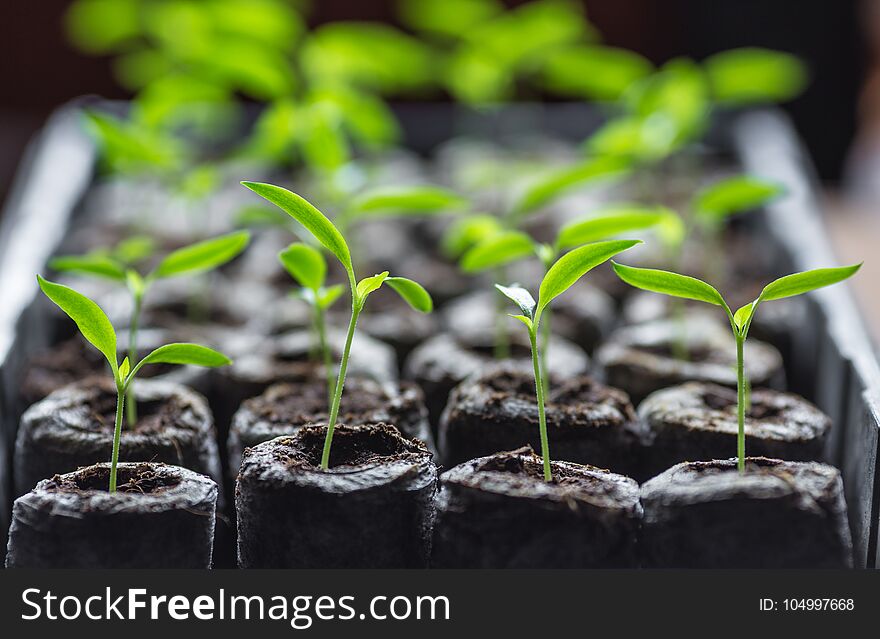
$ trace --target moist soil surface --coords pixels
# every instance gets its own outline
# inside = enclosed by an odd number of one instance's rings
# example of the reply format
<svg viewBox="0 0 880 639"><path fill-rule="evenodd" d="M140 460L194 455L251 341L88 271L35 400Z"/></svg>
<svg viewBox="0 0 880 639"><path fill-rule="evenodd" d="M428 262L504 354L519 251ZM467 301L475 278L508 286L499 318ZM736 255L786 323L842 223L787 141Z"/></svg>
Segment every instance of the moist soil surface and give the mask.
<svg viewBox="0 0 880 639"><path fill-rule="evenodd" d="M282 435L289 435L305 425L327 422L328 414L328 395L326 382L322 380L311 380L298 383L283 383L272 386L259 396L245 401L233 418L229 440L230 471L237 473L243 449ZM404 385L400 390L368 380L355 378L348 381L342 396L338 421L350 425L357 425L382 421L394 425L406 436L419 439L427 444L430 450L434 450L433 439L429 429L421 391L413 385Z"/></svg>
<svg viewBox="0 0 880 639"><path fill-rule="evenodd" d="M445 465L451 466L479 457L529 444L536 450L540 450L538 411L533 373L520 366L505 363L489 367L454 390L440 423L440 449ZM582 375L566 379L553 375L545 402L551 458L606 468L628 475L638 468L638 456L645 438L645 433L626 394L597 382L591 377Z"/></svg>

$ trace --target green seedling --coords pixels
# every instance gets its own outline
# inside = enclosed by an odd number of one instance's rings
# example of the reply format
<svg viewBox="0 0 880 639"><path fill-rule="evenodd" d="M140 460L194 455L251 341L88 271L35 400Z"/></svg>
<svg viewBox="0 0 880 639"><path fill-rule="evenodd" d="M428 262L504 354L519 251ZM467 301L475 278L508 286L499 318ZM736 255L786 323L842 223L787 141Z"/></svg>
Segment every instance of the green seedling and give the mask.
<svg viewBox="0 0 880 639"><path fill-rule="evenodd" d="M313 317L313 324L317 339L319 353L326 372L328 397L332 399L335 383L331 354L326 335L326 312L343 293L344 287L339 284L325 287L327 265L323 255L317 248L301 243L293 243L279 254L279 260L287 271L301 287L297 294L311 306Z"/></svg>
<svg viewBox="0 0 880 639"><path fill-rule="evenodd" d="M401 18L407 25L433 44L432 58L440 68L435 72L442 84L457 100L473 105L484 106L506 101L515 95L518 84L538 76L548 54L559 48L597 39L596 31L586 18L581 5L567 0L535 0L506 11L503 3L487 0L407 0L401 3Z"/></svg>
<svg viewBox="0 0 880 639"><path fill-rule="evenodd" d="M528 330L535 381L544 477L545 481L552 481L552 476L544 399L547 383L545 379L546 368L543 364L537 339L543 314L547 311L551 302L568 289L591 269L605 262L614 256L640 243L638 240L617 240L586 244L564 255L552 265L540 284L537 303L528 290L516 285L504 286L496 284L496 288L520 308L521 314L510 315L524 324Z"/></svg>
<svg viewBox="0 0 880 639"><path fill-rule="evenodd" d="M619 158L597 157L547 172L534 182L508 207L497 215L478 213L460 219L449 226L442 240L442 246L447 256L458 260L463 271L470 273L494 269L496 279L506 280L505 265L536 253L548 267L558 254L555 248L536 244L521 228L531 216L569 192L616 180L626 175L629 169L628 162ZM495 356L504 359L509 353L509 345L504 318L503 307L499 305L496 332Z"/></svg>
<svg viewBox="0 0 880 639"><path fill-rule="evenodd" d="M128 328L128 360L134 362L137 357L137 340L141 314L145 298L152 284L159 280L208 272L228 262L240 254L248 244L251 235L245 231L240 231L196 243L169 253L153 269L146 273L139 271L136 264L151 256L154 245L144 238L134 238L124 241L112 250L101 249L81 256L60 256L50 261L49 268L59 272L75 272L110 280L125 286L131 296L132 308ZM130 426L137 422L137 403L132 400L127 403L127 418ZM129 382L126 387L130 389L133 383Z"/></svg>
<svg viewBox="0 0 880 639"><path fill-rule="evenodd" d="M655 229L665 246L679 247L685 232L681 218L673 211L664 207L633 204L617 204L604 207L595 214L577 219L562 226L552 244L540 243L523 230L496 230L469 248L461 257L460 264L464 272L475 273L500 269L519 261L537 257L541 262L546 274L560 255L576 247L586 244L648 229ZM541 331L541 356L546 359L551 331L551 309L547 308L544 313Z"/></svg>
<svg viewBox="0 0 880 639"><path fill-rule="evenodd" d="M109 486L109 493L116 492L120 440L123 423L123 413L126 397L136 376L143 366L153 364L193 365L205 367L216 367L228 365L232 362L224 355L207 347L189 343L173 343L159 347L137 362L126 356L120 364L117 358L117 335L109 319L97 304L85 296L66 286L48 281L37 275L38 282L43 293L73 320L84 337L105 356L112 372L117 392L117 398Z"/></svg>
<svg viewBox="0 0 880 639"><path fill-rule="evenodd" d="M722 241L722 231L731 217L757 210L785 195L785 188L777 183L749 175L739 175L720 180L698 191L691 201L691 211L696 225L701 233L704 247L704 269L713 281L720 281L725 268Z"/></svg>
<svg viewBox="0 0 880 639"><path fill-rule="evenodd" d="M699 279L667 271L632 267L612 262L614 270L623 281L634 287L675 297L703 302L724 308L735 340L737 353L737 395L738 441L737 445L738 467L741 473L745 468L745 437L744 424L746 408L746 392L747 382L744 371L744 345L754 316L761 303L795 296L845 280L857 272L862 264L833 268L817 269L785 276L767 284L755 300L733 311L715 288Z"/></svg>
<svg viewBox="0 0 880 639"><path fill-rule="evenodd" d="M388 271L358 280L356 276L350 249L343 235L325 215L302 197L281 187L269 184L243 181L243 185L281 209L302 225L328 251L335 256L346 271L351 297L351 313L345 342L339 364L335 388L330 404L327 431L321 458L321 468L328 469L333 435L344 387L349 357L358 319L370 294L386 284L416 311L427 313L433 310L432 298L421 285L407 278L390 276Z"/></svg>
<svg viewBox="0 0 880 639"><path fill-rule="evenodd" d="M674 59L650 74L640 74L637 63L621 61L621 65L631 64L633 82L618 94L616 114L583 144L587 153L627 157L647 174L643 178L645 195L655 191L654 175L663 161L698 141L707 130L713 114L717 110L751 105L782 102L794 98L805 88L808 75L803 63L791 54L761 48L746 48L722 52L706 59L702 65L686 58ZM571 69L588 64L591 57L582 53L563 57L563 64L571 65ZM578 84L576 78L568 84ZM693 157L683 153L684 158Z"/></svg>

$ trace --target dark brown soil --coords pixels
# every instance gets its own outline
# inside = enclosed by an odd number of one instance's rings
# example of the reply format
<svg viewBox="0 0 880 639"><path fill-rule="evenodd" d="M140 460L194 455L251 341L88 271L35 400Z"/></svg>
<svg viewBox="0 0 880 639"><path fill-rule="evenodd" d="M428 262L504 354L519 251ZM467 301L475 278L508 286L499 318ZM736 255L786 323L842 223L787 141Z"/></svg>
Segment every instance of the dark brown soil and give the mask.
<svg viewBox="0 0 880 639"><path fill-rule="evenodd" d="M505 363L488 367L456 388L451 395L440 422L439 443L441 458L448 467L468 460L528 445L540 451L539 425L534 374L525 367ZM638 468L638 458L644 444L644 433L626 393L599 383L589 376L582 375L566 379L553 375L545 402L550 449L552 458L607 468L628 475Z"/></svg>
<svg viewBox="0 0 880 639"><path fill-rule="evenodd" d="M180 477L173 475L158 473L153 465L148 464L127 465L118 469L117 478L117 491L125 493L156 494L180 484ZM90 466L75 474L55 475L45 489L71 492L100 491L107 491L109 486L110 468L105 466Z"/></svg>

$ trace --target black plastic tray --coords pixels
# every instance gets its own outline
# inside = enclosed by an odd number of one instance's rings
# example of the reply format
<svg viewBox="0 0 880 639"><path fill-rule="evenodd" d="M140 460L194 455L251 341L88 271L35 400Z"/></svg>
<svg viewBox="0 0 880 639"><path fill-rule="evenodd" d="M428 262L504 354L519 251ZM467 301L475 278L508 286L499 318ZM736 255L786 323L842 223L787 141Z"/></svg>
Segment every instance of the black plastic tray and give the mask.
<svg viewBox="0 0 880 639"><path fill-rule="evenodd" d="M93 179L96 157L94 146L82 130L77 113L77 102L58 109L26 152L0 225L0 490L0 532L5 531L10 511L10 456L18 421L16 402L21 371L27 358L48 343L48 326L33 305L37 292L34 274L40 272L64 235L73 214ZM789 369L798 372L791 381L793 389L813 400L832 417L836 426L827 458L842 470L854 541L856 567L880 567L877 538L880 521L880 475L876 466L880 439L880 370L877 355L847 287L837 286L808 295L808 312L803 326L792 337L794 344ZM788 119L781 112L769 110L722 118L712 135L712 144L733 155L746 171L785 183L791 195L769 206L758 222L773 240L783 266L796 271L835 263L823 226L813 169ZM581 105L521 105L490 113L464 113L444 105L412 104L398 107L407 146L424 153L453 134L468 131L487 137L521 136L523 131L546 133L575 140L583 138L598 122L602 114Z"/></svg>

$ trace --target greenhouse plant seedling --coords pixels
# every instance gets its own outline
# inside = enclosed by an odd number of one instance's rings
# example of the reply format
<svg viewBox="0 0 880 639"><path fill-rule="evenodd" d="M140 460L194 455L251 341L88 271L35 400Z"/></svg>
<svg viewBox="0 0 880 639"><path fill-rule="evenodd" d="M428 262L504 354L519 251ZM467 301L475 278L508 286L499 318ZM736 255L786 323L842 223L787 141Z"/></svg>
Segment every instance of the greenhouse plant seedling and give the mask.
<svg viewBox="0 0 880 639"><path fill-rule="evenodd" d="M634 287L675 297L703 302L722 307L728 318L737 348L737 410L738 428L737 449L738 467L741 473L745 471L745 422L747 382L744 371L744 345L753 319L760 304L769 301L792 297L845 280L857 272L862 264L840 267L816 269L784 276L766 285L755 300L733 311L718 291L706 282L692 277L662 270L632 267L612 262L614 270L623 281Z"/></svg>
<svg viewBox="0 0 880 639"><path fill-rule="evenodd" d="M338 299L345 289L341 284L325 287L327 265L323 255L317 248L301 243L293 243L279 254L279 260L287 271L302 288L296 293L312 308L314 330L316 334L318 349L327 377L328 397L332 398L335 384L330 349L327 341L326 328L326 312Z"/></svg>
<svg viewBox="0 0 880 639"><path fill-rule="evenodd" d="M574 220L563 225L550 245L538 241L522 230L498 230L489 233L464 252L460 260L460 266L467 273L477 273L492 269L497 270L524 259L536 257L541 261L545 274L562 254L576 247L589 243L605 240L628 233L654 229L663 244L672 251L682 243L685 232L685 227L680 217L667 207L625 203L607 205L595 213ZM551 330L551 309L547 308L544 314L540 336L542 361L545 368Z"/></svg>
<svg viewBox="0 0 880 639"><path fill-rule="evenodd" d="M520 308L522 314L510 315L524 324L529 334L539 416L540 437L542 452L544 481L552 481L549 447L544 400L546 386L537 337L540 329L542 316L553 300L563 293L591 269L605 262L619 253L639 244L640 240L617 240L587 244L566 254L552 265L540 284L538 301L525 289L516 285L504 286L496 284L496 288Z"/></svg>
<svg viewBox="0 0 880 639"><path fill-rule="evenodd" d="M349 357L358 319L370 294L386 284L399 294L414 310L425 313L433 311L433 301L425 289L415 281L402 277L391 277L387 271L358 280L356 276L349 247L343 235L325 215L302 197L284 188L270 184L244 181L243 185L277 206L296 220L311 233L320 244L336 257L346 271L351 295L351 313L346 338L339 365L334 393L331 400L326 435L321 458L321 469L329 469L330 452L344 386Z"/></svg>
<svg viewBox="0 0 880 639"><path fill-rule="evenodd" d="M212 368L229 365L232 361L221 353L202 345L187 343L173 343L159 347L137 362L126 356L120 364L117 358L117 338L116 333L108 317L96 303L71 288L49 281L37 275L40 287L45 295L73 320L84 337L104 355L111 369L117 393L109 492L116 492L120 438L123 425L123 411L127 394L136 376L143 366L153 364L193 365Z"/></svg>
<svg viewBox="0 0 880 639"><path fill-rule="evenodd" d="M137 340L141 313L145 298L152 284L159 280L208 272L230 261L240 254L249 243L250 235L247 231L239 231L195 243L169 253L147 274L141 274L135 264L150 256L151 248L148 237L138 243L132 238L123 242L113 250L100 249L81 256L60 256L50 261L49 266L55 271L81 273L110 280L125 285L131 297L132 307L128 328L128 360L133 363L137 357ZM128 401L127 406L127 418L131 426L137 419L137 410L135 401Z"/></svg>

